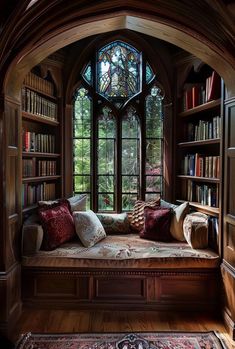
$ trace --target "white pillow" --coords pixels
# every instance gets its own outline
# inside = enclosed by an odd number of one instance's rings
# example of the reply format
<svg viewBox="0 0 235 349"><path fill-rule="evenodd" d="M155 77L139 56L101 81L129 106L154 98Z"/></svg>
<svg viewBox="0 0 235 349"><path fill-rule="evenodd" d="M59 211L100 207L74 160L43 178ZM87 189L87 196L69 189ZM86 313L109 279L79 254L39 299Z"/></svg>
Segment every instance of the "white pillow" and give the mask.
<svg viewBox="0 0 235 349"><path fill-rule="evenodd" d="M76 195L72 197L68 198L68 200L70 204L71 210L72 212L77 211L86 211L86 204L87 196L86 194L82 194L80 195Z"/></svg>
<svg viewBox="0 0 235 349"><path fill-rule="evenodd" d="M96 243L106 237L106 234L104 229L100 221L96 215L92 210L87 210L89 211L77 211L73 212L74 221L75 225L75 229L78 236L82 243L85 247L91 247L95 245Z"/></svg>
<svg viewBox="0 0 235 349"><path fill-rule="evenodd" d="M171 219L171 223L170 230L172 236L177 240L181 241L185 241L185 238L183 230L183 224L185 216L189 213L189 202L185 202L173 209L173 214Z"/></svg>

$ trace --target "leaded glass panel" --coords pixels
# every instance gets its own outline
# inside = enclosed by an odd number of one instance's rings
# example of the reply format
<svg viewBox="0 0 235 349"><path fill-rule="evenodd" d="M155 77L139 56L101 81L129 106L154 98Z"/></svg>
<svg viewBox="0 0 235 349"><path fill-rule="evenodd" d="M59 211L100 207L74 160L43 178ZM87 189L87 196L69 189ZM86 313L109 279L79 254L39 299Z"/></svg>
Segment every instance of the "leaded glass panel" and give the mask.
<svg viewBox="0 0 235 349"><path fill-rule="evenodd" d="M109 99L116 98L128 99L140 91L140 60L141 54L133 47L121 41L115 41L99 50L98 54L97 71L98 71L97 82L98 93L99 93Z"/></svg>
<svg viewBox="0 0 235 349"><path fill-rule="evenodd" d="M91 63L89 62L86 66L82 73L82 75L86 82L90 85L92 84L92 76Z"/></svg>
<svg viewBox="0 0 235 349"><path fill-rule="evenodd" d="M153 79L155 76L151 67L149 63L147 61L146 63L146 83L150 83Z"/></svg>

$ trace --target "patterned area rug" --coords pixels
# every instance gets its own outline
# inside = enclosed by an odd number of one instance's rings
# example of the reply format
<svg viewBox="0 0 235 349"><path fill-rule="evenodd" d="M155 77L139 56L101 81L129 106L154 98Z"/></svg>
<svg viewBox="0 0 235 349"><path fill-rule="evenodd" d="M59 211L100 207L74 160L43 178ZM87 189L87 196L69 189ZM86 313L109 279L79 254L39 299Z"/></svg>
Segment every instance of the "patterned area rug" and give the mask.
<svg viewBox="0 0 235 349"><path fill-rule="evenodd" d="M153 333L149 332L142 332L138 333L99 333L63 334L38 334L28 333L23 335L16 347L16 349L159 349L224 349L228 349L225 345L214 332L157 332Z"/></svg>

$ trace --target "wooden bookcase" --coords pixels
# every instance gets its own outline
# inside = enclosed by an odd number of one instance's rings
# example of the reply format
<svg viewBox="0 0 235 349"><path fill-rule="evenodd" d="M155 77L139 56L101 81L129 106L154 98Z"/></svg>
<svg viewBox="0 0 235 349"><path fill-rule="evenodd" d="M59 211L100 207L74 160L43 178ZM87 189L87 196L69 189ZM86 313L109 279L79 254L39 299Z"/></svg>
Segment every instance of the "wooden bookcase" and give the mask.
<svg viewBox="0 0 235 349"><path fill-rule="evenodd" d="M61 193L61 130L58 109L58 99L56 95L56 89L52 79L51 80L45 79L31 72L26 77L22 89L22 201L23 213L29 212L36 207L39 200L50 200L59 197Z"/></svg>
<svg viewBox="0 0 235 349"><path fill-rule="evenodd" d="M220 243L219 238L220 232L221 199L221 148L222 120L221 97L221 78L208 66L195 74L191 74L189 81L186 80L183 90L183 94L180 101L180 110L177 116L176 147L176 200L180 202L189 201L192 210L200 211L210 216L213 227L216 231L216 248L220 249ZM195 83L192 81L195 76Z"/></svg>

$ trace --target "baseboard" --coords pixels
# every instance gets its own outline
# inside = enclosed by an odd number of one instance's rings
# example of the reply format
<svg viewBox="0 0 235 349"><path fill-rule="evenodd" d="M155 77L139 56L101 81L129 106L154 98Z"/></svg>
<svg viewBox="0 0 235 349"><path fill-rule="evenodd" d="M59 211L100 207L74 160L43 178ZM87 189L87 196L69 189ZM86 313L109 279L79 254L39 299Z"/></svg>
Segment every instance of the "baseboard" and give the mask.
<svg viewBox="0 0 235 349"><path fill-rule="evenodd" d="M235 340L235 323L228 314L225 310L222 313L223 318L225 326L229 335L232 339L233 340Z"/></svg>

